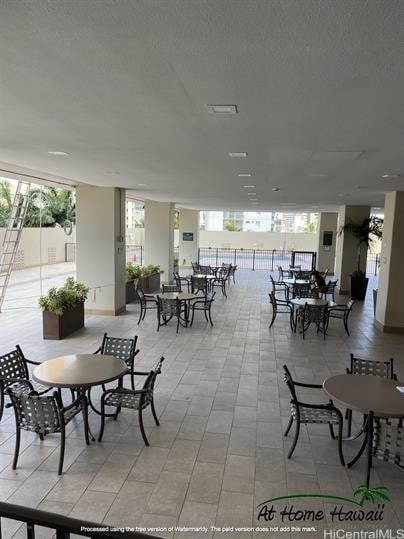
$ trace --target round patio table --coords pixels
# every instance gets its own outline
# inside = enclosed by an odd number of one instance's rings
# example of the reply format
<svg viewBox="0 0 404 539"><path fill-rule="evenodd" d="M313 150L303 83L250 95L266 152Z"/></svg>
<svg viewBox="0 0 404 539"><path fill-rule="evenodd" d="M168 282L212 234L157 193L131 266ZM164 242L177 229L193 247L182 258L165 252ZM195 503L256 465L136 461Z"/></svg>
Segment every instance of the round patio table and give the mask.
<svg viewBox="0 0 404 539"><path fill-rule="evenodd" d="M332 301L328 302L325 300L318 298L295 298L289 301L294 305L303 307L306 303L310 306L324 306L328 303L328 307L334 307L338 305L337 303L333 302Z"/></svg>
<svg viewBox="0 0 404 539"><path fill-rule="evenodd" d="M84 401L86 411L89 400L86 396L86 392L93 386L100 385L121 378L128 370L127 364L122 360L113 356L108 355L80 354L73 354L71 355L61 356L46 361L34 368L32 375L36 381L46 386L61 388L68 388L77 390L78 394ZM87 430L94 442L95 439L88 426L87 420ZM95 411L97 410L92 406Z"/></svg>
<svg viewBox="0 0 404 539"><path fill-rule="evenodd" d="M366 449L368 458L367 467L367 485L369 484L372 455L373 421L374 416L385 418L404 418L404 394L397 389L397 386L403 386L402 382L377 376L348 374L340 374L324 380L323 389L332 399L339 402L348 408L365 414L365 422L363 427L364 439L362 445L357 454L347 465L348 468L355 464Z"/></svg>
<svg viewBox="0 0 404 539"><path fill-rule="evenodd" d="M284 278L282 282L288 285L293 285L297 284L302 285L309 284L311 280L307 279L298 279L288 278Z"/></svg>

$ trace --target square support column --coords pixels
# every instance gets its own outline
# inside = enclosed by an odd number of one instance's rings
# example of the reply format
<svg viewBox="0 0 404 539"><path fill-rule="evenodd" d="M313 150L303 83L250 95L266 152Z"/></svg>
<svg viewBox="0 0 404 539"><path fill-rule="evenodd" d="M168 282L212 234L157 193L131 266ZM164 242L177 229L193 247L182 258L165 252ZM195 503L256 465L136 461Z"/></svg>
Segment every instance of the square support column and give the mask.
<svg viewBox="0 0 404 539"><path fill-rule="evenodd" d="M353 271L357 269L358 240L349 233L344 233L337 236L336 255L336 259L335 266L336 276L339 280L339 294L350 294L350 276ZM338 216L338 230L342 226L349 222L360 223L370 215L370 206L345 206L340 208ZM361 249L361 270L366 272L367 254L367 249L365 244Z"/></svg>
<svg viewBox="0 0 404 539"><path fill-rule="evenodd" d="M199 234L199 211L197 210L181 209L179 215L179 265L191 267L191 262L198 261Z"/></svg>
<svg viewBox="0 0 404 539"><path fill-rule="evenodd" d="M323 272L327 268L329 268L328 276L334 274L335 270L335 258L337 229L338 213L334 212L322 212L319 219L317 235L317 270Z"/></svg>
<svg viewBox="0 0 404 539"><path fill-rule="evenodd" d="M77 269L77 280L91 287L85 306L87 312L94 314L116 315L125 310L125 262L126 258L125 245L125 191L121 189L89 186L78 186L76 192L76 225L77 247L76 251Z"/></svg>
<svg viewBox="0 0 404 539"><path fill-rule="evenodd" d="M173 265L174 257L174 203L167 203L151 201L145 201L145 215L144 219L145 229L145 264L152 264L159 265L164 272L162 280L168 282L172 280Z"/></svg>
<svg viewBox="0 0 404 539"><path fill-rule="evenodd" d="M381 256L380 261L380 268L375 320L376 326L386 332L400 333L404 333L404 304L402 294L402 281L404 261L404 192L391 192L386 194Z"/></svg>

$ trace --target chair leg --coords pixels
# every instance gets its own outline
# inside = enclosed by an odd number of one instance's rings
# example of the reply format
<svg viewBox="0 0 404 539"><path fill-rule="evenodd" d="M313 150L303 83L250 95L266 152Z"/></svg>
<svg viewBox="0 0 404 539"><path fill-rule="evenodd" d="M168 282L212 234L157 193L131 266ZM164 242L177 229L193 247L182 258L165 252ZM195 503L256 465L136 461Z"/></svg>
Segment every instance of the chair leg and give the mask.
<svg viewBox="0 0 404 539"><path fill-rule="evenodd" d="M16 469L19 453L20 445L21 431L19 427L18 428L17 426L16 431L15 448L13 461L12 468L12 469Z"/></svg>
<svg viewBox="0 0 404 539"><path fill-rule="evenodd" d="M330 422L329 425L330 435L333 440L337 439L336 438L333 428L332 424Z"/></svg>
<svg viewBox="0 0 404 539"><path fill-rule="evenodd" d="M284 436L287 436L289 432L293 422L293 417L291 414L291 417L290 417L288 425L285 431Z"/></svg>
<svg viewBox="0 0 404 539"><path fill-rule="evenodd" d="M141 320L142 320L143 313L143 309L141 305L141 308L139 318L137 324L139 325Z"/></svg>
<svg viewBox="0 0 404 539"><path fill-rule="evenodd" d="M101 442L104 430L105 422L105 408L104 397L102 397L101 400L101 421L99 434L98 438L98 442Z"/></svg>
<svg viewBox="0 0 404 539"><path fill-rule="evenodd" d="M65 428L63 427L61 431L61 443L59 459L58 471L58 475L61 475L62 473L64 459L65 449Z"/></svg>
<svg viewBox="0 0 404 539"><path fill-rule="evenodd" d="M3 414L4 408L4 389L3 384L1 384L0 391L0 421L1 419Z"/></svg>
<svg viewBox="0 0 404 539"><path fill-rule="evenodd" d="M350 336L350 333L348 327L347 318L344 317L343 321L345 330L348 336Z"/></svg>
<svg viewBox="0 0 404 539"><path fill-rule="evenodd" d="M271 328L274 323L276 316L276 311L274 310L272 315L272 319L270 325L269 324L269 329Z"/></svg>
<svg viewBox="0 0 404 539"><path fill-rule="evenodd" d="M133 369L132 367L131 374L131 389L134 390L135 390L135 383Z"/></svg>
<svg viewBox="0 0 404 539"><path fill-rule="evenodd" d="M204 315L207 323L208 322L209 322L207 314L206 309L204 309Z"/></svg>
<svg viewBox="0 0 404 539"><path fill-rule="evenodd" d="M342 417L340 417L338 428L338 450L340 461L342 466L345 467L345 462L342 450L342 440L343 428L343 424Z"/></svg>
<svg viewBox="0 0 404 539"><path fill-rule="evenodd" d="M351 409L347 409L346 411L347 427L347 437L349 437L351 436L352 424L352 411Z"/></svg>
<svg viewBox="0 0 404 539"><path fill-rule="evenodd" d="M88 413L88 404L87 399L85 395L83 395L82 402L82 411L84 427L85 440L87 445L89 445L89 434Z"/></svg>
<svg viewBox="0 0 404 539"><path fill-rule="evenodd" d="M154 405L154 401L152 398L151 404L151 408L153 416L157 426L161 425L160 424L156 414Z"/></svg>
<svg viewBox="0 0 404 539"><path fill-rule="evenodd" d="M292 458L291 457L295 449L298 439L300 431L300 421L298 420L296 420L296 426L294 439L292 445L288 454L288 458Z"/></svg>
<svg viewBox="0 0 404 539"><path fill-rule="evenodd" d="M149 443L145 433L144 428L142 414L142 410L140 407L139 412L139 423L142 436L146 446L149 446Z"/></svg>
<svg viewBox="0 0 404 539"><path fill-rule="evenodd" d="M208 314L210 323L213 328L213 324L211 316L211 309L209 306L209 309Z"/></svg>

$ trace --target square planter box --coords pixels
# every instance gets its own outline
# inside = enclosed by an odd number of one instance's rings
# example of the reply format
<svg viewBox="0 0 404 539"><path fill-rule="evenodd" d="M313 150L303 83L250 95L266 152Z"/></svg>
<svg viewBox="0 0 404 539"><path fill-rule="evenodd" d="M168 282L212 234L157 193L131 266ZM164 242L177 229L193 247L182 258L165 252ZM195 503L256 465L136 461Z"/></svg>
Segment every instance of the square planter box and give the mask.
<svg viewBox="0 0 404 539"><path fill-rule="evenodd" d="M149 276L140 278L137 284L137 288L142 287L145 294L148 294L156 292L160 289L160 274L156 273ZM130 303L138 300L139 298L134 285L131 281L126 284L126 303Z"/></svg>
<svg viewBox="0 0 404 539"><path fill-rule="evenodd" d="M82 302L77 304L72 308L64 311L62 315L60 316L48 311L43 311L43 338L49 340L60 340L72 333L84 327L84 303Z"/></svg>

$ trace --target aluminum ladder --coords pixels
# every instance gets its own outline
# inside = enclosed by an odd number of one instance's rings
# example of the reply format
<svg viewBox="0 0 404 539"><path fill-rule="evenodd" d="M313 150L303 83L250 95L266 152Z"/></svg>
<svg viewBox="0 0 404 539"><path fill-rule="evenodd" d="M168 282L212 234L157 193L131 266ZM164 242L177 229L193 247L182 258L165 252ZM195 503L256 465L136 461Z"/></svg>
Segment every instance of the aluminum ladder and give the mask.
<svg viewBox="0 0 404 539"><path fill-rule="evenodd" d="M14 197L6 230L0 255L0 313L3 304L9 280L14 264L24 224L25 218L29 203L30 182L19 180Z"/></svg>

